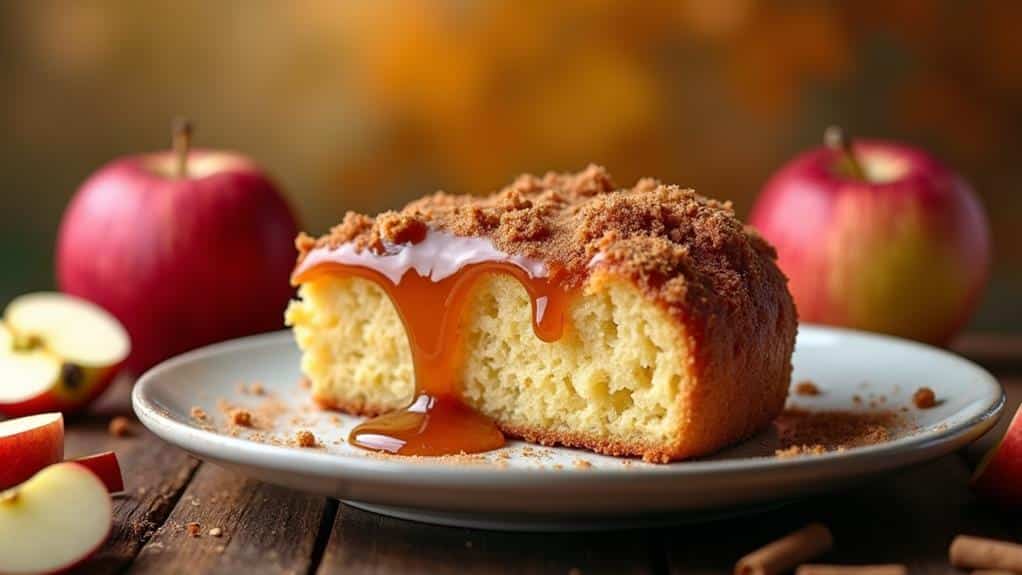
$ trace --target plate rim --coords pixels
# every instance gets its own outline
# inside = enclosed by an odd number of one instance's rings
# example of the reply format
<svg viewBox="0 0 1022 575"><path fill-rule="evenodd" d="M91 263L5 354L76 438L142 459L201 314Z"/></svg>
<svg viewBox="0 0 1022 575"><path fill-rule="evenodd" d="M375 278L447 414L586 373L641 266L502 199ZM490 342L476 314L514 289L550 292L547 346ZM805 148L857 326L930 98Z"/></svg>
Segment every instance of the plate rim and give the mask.
<svg viewBox="0 0 1022 575"><path fill-rule="evenodd" d="M234 339L205 346L166 360L144 373L137 381L131 394L133 410L142 424L163 440L199 456L246 466L253 465L253 457L257 457L259 467L288 472L300 464L303 473L323 478L407 482L409 466L415 469L413 482L417 484L475 487L512 487L541 476L547 483L575 483L582 478L614 483L650 479L720 476L761 471L806 473L815 470L827 470L839 465L875 470L898 467L925 460L935 450L945 453L980 437L992 428L1001 416L1005 402L1005 393L998 380L983 367L968 359L943 349L898 337L843 328L802 323L798 326L800 337L825 337L864 338L889 344L912 347L919 351L941 355L967 366L997 390L980 413L939 431L909 435L884 443L806 457L781 458L771 457L748 457L732 459L684 461L646 466L595 467L587 469L501 468L483 465L460 465L423 458L410 462L387 457L349 456L265 444L202 429L173 419L154 402L152 392L162 375L178 367L207 357L259 345L273 345L293 336L287 329ZM888 456L901 456L887 462L881 461Z"/></svg>

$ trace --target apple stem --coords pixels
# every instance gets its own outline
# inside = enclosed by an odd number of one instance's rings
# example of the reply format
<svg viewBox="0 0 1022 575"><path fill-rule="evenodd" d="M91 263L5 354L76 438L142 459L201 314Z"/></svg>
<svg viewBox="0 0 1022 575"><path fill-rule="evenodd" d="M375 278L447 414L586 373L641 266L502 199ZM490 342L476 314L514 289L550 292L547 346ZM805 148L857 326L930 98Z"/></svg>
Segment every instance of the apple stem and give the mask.
<svg viewBox="0 0 1022 575"><path fill-rule="evenodd" d="M854 178L860 180L867 180L868 176L856 156L853 149L851 140L845 137L843 130L838 126L834 125L829 127L825 130L824 137L825 146L841 154Z"/></svg>
<svg viewBox="0 0 1022 575"><path fill-rule="evenodd" d="M186 118L179 117L174 120L172 128L172 140L173 148L176 154L177 161L176 166L176 177L183 178L187 177L188 157L193 129L192 123Z"/></svg>

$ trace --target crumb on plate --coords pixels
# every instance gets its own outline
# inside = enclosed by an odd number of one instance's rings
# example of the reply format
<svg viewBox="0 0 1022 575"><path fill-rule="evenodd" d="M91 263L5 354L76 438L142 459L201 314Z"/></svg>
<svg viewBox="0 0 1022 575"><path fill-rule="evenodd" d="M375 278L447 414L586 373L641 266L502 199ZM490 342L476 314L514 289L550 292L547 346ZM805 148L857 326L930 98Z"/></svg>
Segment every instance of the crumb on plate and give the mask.
<svg viewBox="0 0 1022 575"><path fill-rule="evenodd" d="M934 391L928 387L921 387L914 392L912 400L915 406L920 409L928 409L934 407L936 404L936 399Z"/></svg>
<svg viewBox="0 0 1022 575"><path fill-rule="evenodd" d="M798 383L795 388L796 394L803 396L816 396L820 394L820 390L816 384L810 380L805 380Z"/></svg>
<svg viewBox="0 0 1022 575"><path fill-rule="evenodd" d="M132 433L131 422L127 417L121 416L117 416L110 420L108 427L108 431L111 436L121 438L130 436Z"/></svg>
<svg viewBox="0 0 1022 575"><path fill-rule="evenodd" d="M317 443L315 435L311 432L306 430L299 430L295 435L296 442L299 447L315 447Z"/></svg>
<svg viewBox="0 0 1022 575"><path fill-rule="evenodd" d="M252 425L252 414L247 410L238 408L240 409L235 409L230 412L230 419L233 424L239 426L248 427Z"/></svg>

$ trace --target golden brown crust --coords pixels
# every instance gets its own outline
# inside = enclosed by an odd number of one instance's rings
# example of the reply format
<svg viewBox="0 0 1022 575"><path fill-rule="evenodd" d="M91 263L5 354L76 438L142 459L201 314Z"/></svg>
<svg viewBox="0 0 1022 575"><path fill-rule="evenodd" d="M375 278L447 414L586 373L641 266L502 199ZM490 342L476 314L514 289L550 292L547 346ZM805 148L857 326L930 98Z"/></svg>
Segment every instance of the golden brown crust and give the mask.
<svg viewBox="0 0 1022 575"><path fill-rule="evenodd" d="M419 241L428 227L461 236L488 236L502 251L543 260L549 267L566 271L569 282L581 286L600 276L626 278L682 325L691 355L691 384L680 394L690 416L676 445L656 446L612 445L578 436L551 434L545 430L507 429L510 434L533 440L588 448L602 453L640 455L655 462L704 454L746 437L767 425L781 411L787 395L796 327L796 310L771 246L737 219L729 203L704 198L691 191L645 178L629 189L616 189L607 171L592 165L577 174L524 175L502 191L483 198L437 193L409 204L399 212L387 212L375 218L349 212L338 226L317 241L303 235L296 242L302 259L313 247L353 243L361 249L384 250L386 245ZM339 406L359 415L376 412L370 406Z"/></svg>

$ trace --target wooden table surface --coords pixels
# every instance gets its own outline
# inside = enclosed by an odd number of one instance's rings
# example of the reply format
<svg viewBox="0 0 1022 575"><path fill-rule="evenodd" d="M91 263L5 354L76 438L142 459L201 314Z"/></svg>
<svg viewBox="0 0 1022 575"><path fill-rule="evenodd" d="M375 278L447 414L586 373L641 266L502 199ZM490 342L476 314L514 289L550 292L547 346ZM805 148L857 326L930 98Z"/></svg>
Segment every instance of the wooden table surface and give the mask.
<svg viewBox="0 0 1022 575"><path fill-rule="evenodd" d="M130 415L125 381L89 413L68 422L67 455L71 457L107 450L118 452L128 491L115 499L113 529L106 546L80 570L86 573L325 573L381 574L444 573L730 573L737 557L811 521L822 521L832 529L837 546L824 560L836 563L904 562L912 573L956 573L947 563L947 548L954 534L967 533L1018 541L1022 536L1022 514L997 510L976 500L966 487L971 468L995 437L1000 435L1022 397L1022 337L965 336L954 349L990 368L1007 390L1008 408L995 430L964 451L839 492L813 497L768 513L725 521L672 528L584 534L536 534L492 532L432 526L379 516L328 499L265 484L197 460L149 434L135 422L132 436L117 439L106 431L111 416ZM183 526L192 521L202 525L201 537L190 537ZM209 536L208 529L220 527L222 537Z"/></svg>

